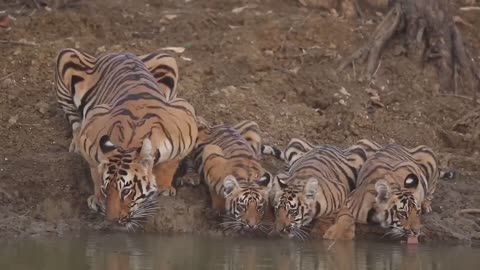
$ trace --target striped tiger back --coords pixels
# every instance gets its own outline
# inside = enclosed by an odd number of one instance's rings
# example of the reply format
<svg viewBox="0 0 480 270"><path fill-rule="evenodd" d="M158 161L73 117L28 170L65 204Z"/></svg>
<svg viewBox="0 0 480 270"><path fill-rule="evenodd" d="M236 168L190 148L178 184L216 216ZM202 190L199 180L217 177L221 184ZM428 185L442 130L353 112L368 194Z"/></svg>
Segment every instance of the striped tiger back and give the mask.
<svg viewBox="0 0 480 270"><path fill-rule="evenodd" d="M399 187L411 190L420 203L425 199L431 199L436 188L440 174L438 166L438 161L435 155L431 149L425 146L421 146L411 149L398 145L391 144L383 147L372 156L365 164L359 175L357 182L357 186L366 186L379 179L384 178L386 174L391 175L393 180ZM417 179L408 178L411 174ZM414 181L411 183L408 181Z"/></svg>
<svg viewBox="0 0 480 270"><path fill-rule="evenodd" d="M390 144L381 148L367 160L359 173L357 181L357 188L349 196L347 204L356 221L363 224L372 223L378 223L385 227L393 228L391 234L402 236L406 234L418 234L420 226L419 216L421 212L428 212L432 210L430 204L438 182L438 178L452 178L454 174L440 171L438 159L431 148L424 146L419 146L411 149L398 145ZM411 221L415 220L414 226Z"/></svg>
<svg viewBox="0 0 480 270"><path fill-rule="evenodd" d="M209 187L213 208L221 213L225 213L226 219L222 224L226 230L237 231L253 231L259 229L264 231L263 217L268 201L268 195L271 185L271 174L263 168L260 162L262 152L275 153L270 146L263 146L259 126L254 121L243 121L234 126L224 125L211 126L203 119L199 117L199 135L193 155L195 167L205 183Z"/></svg>
<svg viewBox="0 0 480 270"><path fill-rule="evenodd" d="M143 204L158 192L174 195L176 190L171 186L174 173L180 159L186 156L193 148L198 132L195 120L195 111L187 101L176 97L176 87L178 79L178 69L174 58L164 53L153 53L137 57L128 53L107 53L97 57L72 49L63 49L57 56L55 77L57 92L57 100L65 113L73 131L73 137L70 150L81 153L90 165L96 193L88 199L89 205L93 210L104 210L108 220L114 220L127 225L138 212L138 216L144 216L146 212L139 211L140 205L148 205L152 208L153 203Z"/></svg>
<svg viewBox="0 0 480 270"><path fill-rule="evenodd" d="M309 143L299 139L292 139L284 151L282 156L288 161L289 167L287 172L277 175L274 181L273 200L276 216L276 230L280 233L285 233L292 237L305 238L306 234L303 228L319 217L331 215L336 211L345 206L347 195L354 189L358 172L367 158L366 151L360 147L344 149L329 145L314 146Z"/></svg>

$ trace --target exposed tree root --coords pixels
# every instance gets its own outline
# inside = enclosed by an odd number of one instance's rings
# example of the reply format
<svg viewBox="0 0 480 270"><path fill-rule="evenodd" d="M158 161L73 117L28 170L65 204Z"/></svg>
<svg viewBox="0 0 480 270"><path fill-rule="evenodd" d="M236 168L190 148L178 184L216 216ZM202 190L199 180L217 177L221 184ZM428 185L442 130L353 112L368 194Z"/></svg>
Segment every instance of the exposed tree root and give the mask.
<svg viewBox="0 0 480 270"><path fill-rule="evenodd" d="M456 212L459 214L466 214L464 213L473 214L480 214L480 209L463 209Z"/></svg>
<svg viewBox="0 0 480 270"><path fill-rule="evenodd" d="M457 94L458 76L462 77L461 81L465 83L464 88L470 88L473 96L473 102L476 103L476 94L479 89L480 74L472 57L464 45L462 36L455 24L458 19L451 15L448 0L396 0L393 6L371 36L368 43L343 60L339 66L339 70L343 70L349 65L356 61L362 63L366 62L366 68L363 76L369 80L374 76L383 49L389 40L398 34L403 36L408 57L420 64L427 62L432 63L436 68L441 90L447 92Z"/></svg>

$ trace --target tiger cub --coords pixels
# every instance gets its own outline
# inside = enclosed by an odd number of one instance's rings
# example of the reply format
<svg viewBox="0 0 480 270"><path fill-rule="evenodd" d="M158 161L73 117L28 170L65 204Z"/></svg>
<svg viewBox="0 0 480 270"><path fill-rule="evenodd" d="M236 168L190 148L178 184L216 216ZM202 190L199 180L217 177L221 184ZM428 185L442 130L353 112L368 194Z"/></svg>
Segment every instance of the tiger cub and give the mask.
<svg viewBox="0 0 480 270"><path fill-rule="evenodd" d="M202 180L208 187L213 209L225 216L222 225L228 231L241 232L245 231L266 230L266 224L262 221L268 206L268 195L271 188L271 181L272 175L260 165L261 153L280 157L280 151L275 148L262 144L259 127L254 121L243 121L234 126L224 125L212 126L202 118L198 117L199 134L195 148L190 157L193 161L195 170L200 174ZM199 183L190 182L195 185Z"/></svg>
<svg viewBox="0 0 480 270"><path fill-rule="evenodd" d="M384 227L393 229L386 234L398 237L412 236L416 238L419 234L421 225L420 214L431 212L431 202L438 183L439 178L454 179L455 173L440 170L438 160L433 151L424 145L411 149L398 145L391 144L380 148L368 158L358 174L357 187L348 197L347 204L355 222L365 224L379 224ZM347 228L338 223L329 229L329 238L333 238ZM351 224L345 220L344 224Z"/></svg>
<svg viewBox="0 0 480 270"><path fill-rule="evenodd" d="M314 220L337 213L339 217L348 213L346 206L347 195L355 188L357 175L367 157L367 151L360 147L354 147L343 149L330 145L323 145L315 146L301 139L292 139L280 156L288 163L288 169L286 173L281 173L275 177L274 183L270 198L275 212L275 231L288 237L304 239L308 238L307 228L311 225Z"/></svg>
<svg viewBox="0 0 480 270"><path fill-rule="evenodd" d="M97 57L72 49L62 49L57 57L55 75L57 100L65 113L73 132L73 138L69 151L80 152L89 164L94 187L94 195L90 196L87 201L91 209L105 214L107 220L131 229L139 227L140 222L156 213L157 205L157 194L175 195L176 191L172 184L173 177L180 161L192 151L197 137L197 129L194 108L186 101L176 97L178 70L175 59L169 55L156 52L141 56L125 53L107 53Z"/></svg>

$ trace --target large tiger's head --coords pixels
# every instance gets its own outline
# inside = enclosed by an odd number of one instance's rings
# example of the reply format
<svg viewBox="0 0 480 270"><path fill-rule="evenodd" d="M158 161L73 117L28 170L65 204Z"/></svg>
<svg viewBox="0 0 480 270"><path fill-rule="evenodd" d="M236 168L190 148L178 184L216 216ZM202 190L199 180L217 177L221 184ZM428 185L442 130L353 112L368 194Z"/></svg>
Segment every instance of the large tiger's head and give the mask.
<svg viewBox="0 0 480 270"><path fill-rule="evenodd" d="M374 222L379 223L382 227L391 229L385 234L387 235L396 238L419 237L421 226L420 214L421 216L421 205L417 200L411 190L399 187L398 185L390 183L384 180L380 180L375 183L376 197L376 203L375 207L370 214ZM407 176L406 182L413 182L418 181L417 177L412 174Z"/></svg>
<svg viewBox="0 0 480 270"><path fill-rule="evenodd" d="M101 185L101 192L104 199L100 206L107 220L126 227L128 229L134 229L140 226L142 221L156 213L157 207L158 190L155 177L152 172L154 160L151 141L148 139L144 139L142 147L135 149L124 150L117 147L109 140L108 136L103 136L100 141L101 150L104 156L101 161L98 167L98 171L102 180Z"/></svg>
<svg viewBox="0 0 480 270"><path fill-rule="evenodd" d="M226 231L245 232L251 232L259 230L265 233L268 233L268 224L264 220L265 211L268 211L268 195L271 188L271 181L272 175L264 170L263 175L256 175L253 180L248 180L244 179L240 176L229 175L224 178L223 185L223 191L225 199L225 216L222 225Z"/></svg>
<svg viewBox="0 0 480 270"><path fill-rule="evenodd" d="M292 180L286 180L288 176L283 174L281 174L275 177L272 197L275 214L275 231L283 236L287 236L290 238L298 238L304 240L308 237L308 233L307 228L312 222L318 209L317 210L318 205L316 201L316 197L319 187L318 179L312 178L307 179L305 185L295 185Z"/></svg>

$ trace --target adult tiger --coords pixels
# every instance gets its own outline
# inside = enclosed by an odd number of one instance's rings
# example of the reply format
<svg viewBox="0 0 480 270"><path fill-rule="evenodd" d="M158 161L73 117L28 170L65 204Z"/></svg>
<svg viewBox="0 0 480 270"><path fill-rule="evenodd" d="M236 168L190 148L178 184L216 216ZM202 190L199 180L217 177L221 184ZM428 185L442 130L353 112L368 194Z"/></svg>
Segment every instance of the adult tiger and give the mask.
<svg viewBox="0 0 480 270"><path fill-rule="evenodd" d="M56 76L57 100L65 113L73 131L73 138L69 151L80 152L89 164L94 187L94 194L87 199L90 208L105 214L107 220L133 228L144 218L154 214L156 207L156 194L175 195L176 191L172 184L173 177L180 160L192 150L198 133L194 108L186 101L176 97L176 88L178 77L178 69L175 59L169 55L156 52L138 57L128 53L106 53L97 58L74 49L62 49L58 55L56 61Z"/></svg>
<svg viewBox="0 0 480 270"><path fill-rule="evenodd" d="M367 158L368 153L362 145L343 149L330 145L323 145L315 146L301 139L292 139L281 155L289 164L288 171L275 176L274 187L271 196L275 211L275 229L278 233L303 239L307 238L308 234L305 228L315 220L335 213L339 216L347 214L346 203L347 195L356 187L357 174Z"/></svg>
<svg viewBox="0 0 480 270"><path fill-rule="evenodd" d="M399 145L391 144L379 149L366 161L359 173L357 181L357 187L348 197L347 204L353 219L358 223L367 224L379 224L384 227L393 229L386 234L400 237L409 236L418 237L421 225L420 214L431 212L431 202L438 183L438 177L453 179L456 173L439 170L439 163L433 151L429 147L421 146L409 149ZM351 221L347 216L341 221L331 227L327 233L327 238L338 238L346 234L351 234Z"/></svg>
<svg viewBox="0 0 480 270"><path fill-rule="evenodd" d="M190 157L193 162L193 167L201 177L202 181L208 186L213 209L226 218L222 224L227 231L254 231L258 229L262 231L266 231L266 224L263 219L268 206L268 195L271 188L271 174L263 168L260 162L262 154L266 154L280 157L280 150L262 143L259 126L254 121L243 121L234 126L226 125L220 125L212 126L199 116L198 120L199 133L195 149ZM187 181L194 185L199 184L199 182L192 181L193 177L186 175Z"/></svg>

